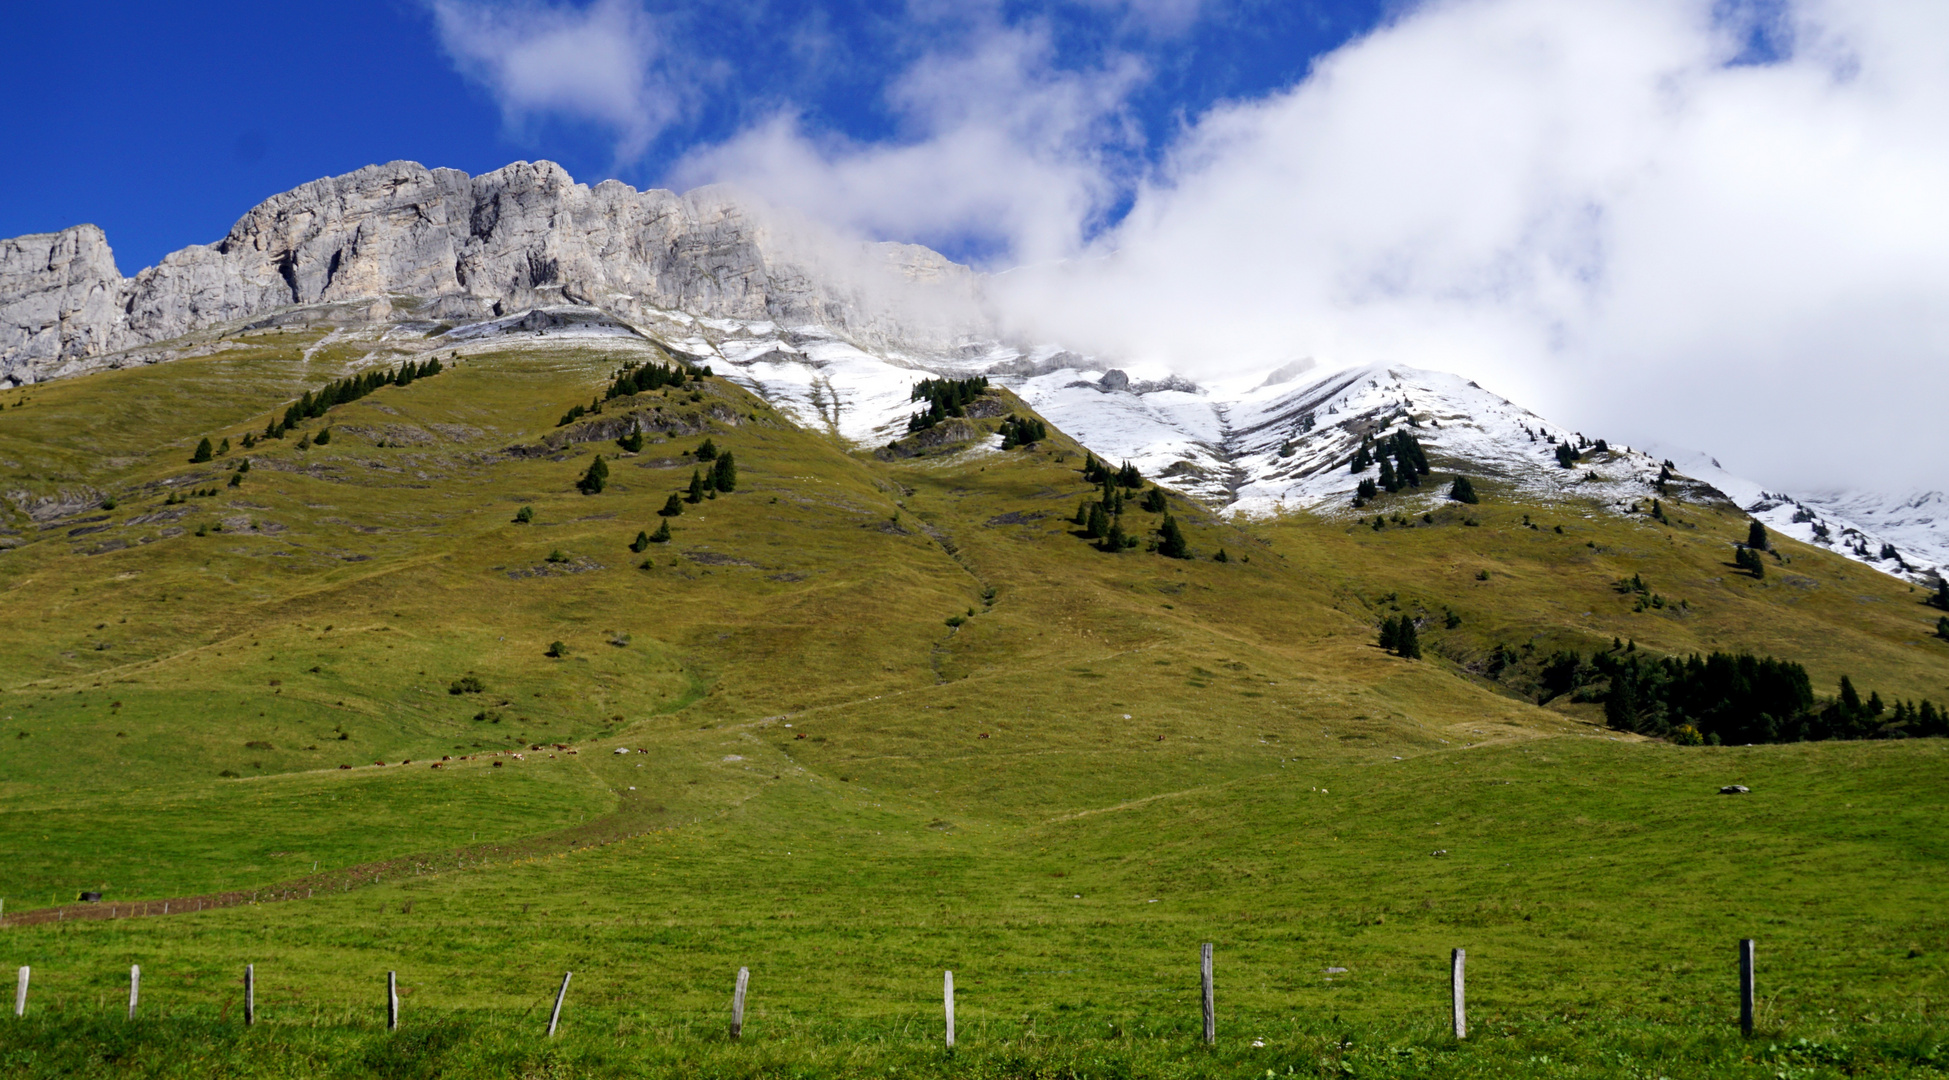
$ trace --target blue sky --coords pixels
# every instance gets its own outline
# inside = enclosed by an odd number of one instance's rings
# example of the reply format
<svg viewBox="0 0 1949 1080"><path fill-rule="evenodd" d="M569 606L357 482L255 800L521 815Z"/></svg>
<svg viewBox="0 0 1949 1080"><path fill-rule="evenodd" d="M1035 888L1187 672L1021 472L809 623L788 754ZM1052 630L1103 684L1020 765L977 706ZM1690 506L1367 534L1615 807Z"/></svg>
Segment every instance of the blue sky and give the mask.
<svg viewBox="0 0 1949 1080"><path fill-rule="evenodd" d="M686 151L723 142L761 116L791 110L809 132L867 143L901 140L906 120L886 102L886 89L928 53L1003 27L1030 28L1050 42L1052 67L1085 72L1117 56L1145 69L1118 109L1140 137L1119 142L1114 152L1152 160L1185 119L1224 99L1261 95L1299 80L1311 58L1374 26L1383 6L1370 0L1249 0L1224 6L1189 3L954 4L741 2L643 3L640 9L655 40L653 95L667 99L672 115L638 148L615 125L574 107L505 115L493 86L465 74L445 44L433 5L405 0L366 0L306 5L192 1L173 3L14 4L8 10L8 63L0 66L0 144L14 148L11 166L0 171L0 237L52 230L87 221L104 227L125 275L186 244L214 241L256 201L309 180L401 157L478 173L520 158L553 158L587 183L613 176L639 186L664 184ZM545 5L456 4L474 13L532 14ZM560 4L553 10L571 15L590 5Z"/></svg>

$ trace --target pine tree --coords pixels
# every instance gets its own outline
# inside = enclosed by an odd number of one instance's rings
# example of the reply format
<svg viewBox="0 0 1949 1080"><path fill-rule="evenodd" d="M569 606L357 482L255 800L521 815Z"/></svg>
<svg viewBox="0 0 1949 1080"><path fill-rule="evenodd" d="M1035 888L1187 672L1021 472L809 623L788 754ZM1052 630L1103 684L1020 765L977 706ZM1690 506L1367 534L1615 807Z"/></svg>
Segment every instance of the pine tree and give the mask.
<svg viewBox="0 0 1949 1080"><path fill-rule="evenodd" d="M1213 557L1213 561L1220 563L1226 563L1230 562L1228 553L1221 547Z"/></svg>
<svg viewBox="0 0 1949 1080"><path fill-rule="evenodd" d="M619 447L626 452L634 453L641 451L644 445L643 433L640 429L632 431L618 441Z"/></svg>
<svg viewBox="0 0 1949 1080"><path fill-rule="evenodd" d="M1140 503L1141 509L1151 513L1161 513L1167 511L1167 498L1161 488L1153 486Z"/></svg>
<svg viewBox="0 0 1949 1080"><path fill-rule="evenodd" d="M662 509L657 512L665 518L679 516L683 511L683 496L672 492Z"/></svg>
<svg viewBox="0 0 1949 1080"><path fill-rule="evenodd" d="M240 446L245 449L251 448L255 445L256 437L254 433L246 432L242 438Z"/></svg>
<svg viewBox="0 0 1949 1080"><path fill-rule="evenodd" d="M307 450L311 445L311 439L308 434L302 435L296 445L296 449L301 450Z"/></svg>
<svg viewBox="0 0 1949 1080"><path fill-rule="evenodd" d="M231 448L230 440L225 436L216 451L217 456L221 456L227 454Z"/></svg>
<svg viewBox="0 0 1949 1080"><path fill-rule="evenodd" d="M1103 539L1101 546L1102 550L1113 553L1122 551L1128 546L1126 534L1121 525L1120 518L1111 519L1109 527Z"/></svg>
<svg viewBox="0 0 1949 1080"><path fill-rule="evenodd" d="M1140 472L1134 464L1126 461L1118 472L1117 479L1118 486L1129 489L1137 489L1143 485L1143 479Z"/></svg>
<svg viewBox="0 0 1949 1080"><path fill-rule="evenodd" d="M703 499L704 488L701 474L695 468L684 497L685 501L694 504L700 503Z"/></svg>
<svg viewBox="0 0 1949 1080"><path fill-rule="evenodd" d="M717 459L713 468L713 480L718 491L729 493L735 490L737 479L737 473L733 451L726 450Z"/></svg>
<svg viewBox="0 0 1949 1080"><path fill-rule="evenodd" d="M1393 493L1399 490L1401 485L1390 460L1382 458L1380 462L1379 486L1388 492Z"/></svg>
<svg viewBox="0 0 1949 1080"><path fill-rule="evenodd" d="M671 539L670 522L666 519L659 524L659 528L649 536L650 543L665 543Z"/></svg>
<svg viewBox="0 0 1949 1080"><path fill-rule="evenodd" d="M1372 466L1372 459L1364 442L1357 450L1352 460L1350 471L1357 474Z"/></svg>
<svg viewBox="0 0 1949 1080"><path fill-rule="evenodd" d="M515 513L514 522L524 524L531 523L534 519L535 515L531 506L524 505Z"/></svg>
<svg viewBox="0 0 1949 1080"><path fill-rule="evenodd" d="M609 469L601 455L597 454L582 478L577 483L577 488L585 495L597 494L604 490Z"/></svg>
<svg viewBox="0 0 1949 1080"><path fill-rule="evenodd" d="M1471 481L1467 476L1457 475L1454 480L1449 493L1449 499L1467 504L1478 504L1479 500Z"/></svg>
<svg viewBox="0 0 1949 1080"><path fill-rule="evenodd" d="M1080 502L1074 518L1072 520L1078 527L1087 526L1091 503L1087 498Z"/></svg>
<svg viewBox="0 0 1949 1080"><path fill-rule="evenodd" d="M1106 535L1110 526L1110 519L1101 502L1090 505L1085 526L1085 537L1092 539L1100 538Z"/></svg>
<svg viewBox="0 0 1949 1080"><path fill-rule="evenodd" d="M695 459L701 462L714 460L718 456L718 451L711 439L707 437L695 452Z"/></svg>
<svg viewBox="0 0 1949 1080"><path fill-rule="evenodd" d="M212 458L213 447L209 439L205 437L198 443L191 459L191 463L202 463L209 462Z"/></svg>
<svg viewBox="0 0 1949 1080"><path fill-rule="evenodd" d="M1935 606L1941 609L1949 610L1949 575L1942 575L1939 579L1937 592L1930 602Z"/></svg>
<svg viewBox="0 0 1949 1080"><path fill-rule="evenodd" d="M1746 543L1748 547L1760 551L1769 550L1769 540L1768 533L1764 525L1756 519L1749 523L1749 531Z"/></svg>
<svg viewBox="0 0 1949 1080"><path fill-rule="evenodd" d="M1565 469L1574 469L1577 464L1579 455L1567 440L1557 445L1555 453L1560 466Z"/></svg>
<svg viewBox="0 0 1949 1080"><path fill-rule="evenodd" d="M313 439L314 445L326 445L330 443L332 431L330 427L325 427L319 431Z"/></svg>
<svg viewBox="0 0 1949 1080"><path fill-rule="evenodd" d="M1399 620L1395 637L1395 651L1398 656L1409 659L1418 659L1422 656L1415 625L1411 619L1404 615Z"/></svg>
<svg viewBox="0 0 1949 1080"><path fill-rule="evenodd" d="M635 553L641 553L647 549L651 542L647 532L639 530L638 534L634 541L629 545L629 549Z"/></svg>
<svg viewBox="0 0 1949 1080"><path fill-rule="evenodd" d="M1396 646L1400 619L1393 616L1385 617L1379 627L1378 640L1378 646L1387 651L1393 652Z"/></svg>
<svg viewBox="0 0 1949 1080"><path fill-rule="evenodd" d="M1949 616L1938 617L1936 628L1936 636L1945 640L1949 640Z"/></svg>
<svg viewBox="0 0 1949 1080"><path fill-rule="evenodd" d="M1167 557L1181 559L1190 558L1190 552L1187 541L1179 525L1172 516L1166 515L1159 528L1158 552ZM1949 623L1949 619L1944 619L1945 623Z"/></svg>
<svg viewBox="0 0 1949 1080"><path fill-rule="evenodd" d="M1356 507L1364 505L1366 501L1376 498L1380 492L1375 481L1369 478L1363 478L1358 482L1355 500Z"/></svg>

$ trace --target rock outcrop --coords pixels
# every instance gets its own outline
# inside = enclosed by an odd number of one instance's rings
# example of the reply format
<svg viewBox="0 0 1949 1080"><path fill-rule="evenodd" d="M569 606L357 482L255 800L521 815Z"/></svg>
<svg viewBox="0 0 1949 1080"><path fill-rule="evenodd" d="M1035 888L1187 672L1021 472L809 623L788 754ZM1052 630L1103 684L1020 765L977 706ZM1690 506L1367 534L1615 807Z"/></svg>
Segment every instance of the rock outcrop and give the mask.
<svg viewBox="0 0 1949 1080"><path fill-rule="evenodd" d="M827 327L874 346L946 347L985 331L974 273L923 247L843 241L808 223L745 207L723 188L638 191L613 179L589 188L551 162L519 162L480 176L397 161L302 185L252 208L218 243L179 250L131 278L121 277L102 231L92 225L0 241L0 381L21 384L101 365L90 361L227 323L315 305L339 305L341 320L487 319L540 305L583 303L631 320L653 310Z"/></svg>

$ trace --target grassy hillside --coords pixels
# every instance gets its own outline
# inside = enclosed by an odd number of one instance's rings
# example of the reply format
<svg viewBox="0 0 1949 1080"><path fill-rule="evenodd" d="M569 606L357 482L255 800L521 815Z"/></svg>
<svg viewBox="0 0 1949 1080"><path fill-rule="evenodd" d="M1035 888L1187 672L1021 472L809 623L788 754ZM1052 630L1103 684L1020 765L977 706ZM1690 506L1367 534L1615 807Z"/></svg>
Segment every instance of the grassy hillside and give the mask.
<svg viewBox="0 0 1949 1080"><path fill-rule="evenodd" d="M1603 731L1599 708L1485 674L1493 648L1752 649L1805 663L1824 694L1843 673L1888 697L1949 699L1948 656L1914 590L1824 552L1787 545L1763 582L1729 566L1744 520L1708 505L1667 504L1669 523L1486 497L1477 508L1390 497L1359 521L1303 516L1240 526L1174 497L1196 558L1102 553L1076 533L1083 449L1062 436L1008 453L953 443L916 457L862 453L798 427L722 378L618 401L558 429L645 345L443 349L443 374L377 392L257 448L240 448L299 393L351 371L372 346L314 333L252 336L215 355L29 388L0 408L0 460L15 478L1 564L0 893L10 914L100 888L110 903L302 882L313 899L152 918L8 926L6 962L34 965L33 1020L0 1031L10 1072L249 1072L610 1071L868 1073L949 1070L934 1045L940 968L958 972L964 1067L991 1073L1316 1073L1810 1075L1860 1068L1932 1075L1949 1057L1930 1037L1945 985L1940 741L1684 749ZM1763 939L1767 1031L1827 1048L1757 1052L1725 1034L1733 941ZM1480 1039L1458 1050L1440 1036L1447 948L1469 948ZM738 488L659 517L707 438L737 456ZM1196 946L1218 942L1223 1040L1215 1056L1194 1050ZM520 1038L565 968L576 970L566 1040L544 1050ZM384 970L400 970L416 1033L387 1045L372 1031ZM1374 624L1393 612L1433 614L1422 661L1375 648ZM729 973L754 968L752 1038L733 1048L718 1034ZM130 963L142 963L152 1023L104 1027ZM264 1028L235 1032L235 971L257 962ZM1636 573L1672 605L1643 611L1615 583ZM575 489L598 452L611 468L600 495ZM634 454L612 440L622 419L650 429ZM232 445L208 464L189 462L202 437ZM671 541L630 549L667 519ZM213 1055L186 1066L181 1039Z"/></svg>

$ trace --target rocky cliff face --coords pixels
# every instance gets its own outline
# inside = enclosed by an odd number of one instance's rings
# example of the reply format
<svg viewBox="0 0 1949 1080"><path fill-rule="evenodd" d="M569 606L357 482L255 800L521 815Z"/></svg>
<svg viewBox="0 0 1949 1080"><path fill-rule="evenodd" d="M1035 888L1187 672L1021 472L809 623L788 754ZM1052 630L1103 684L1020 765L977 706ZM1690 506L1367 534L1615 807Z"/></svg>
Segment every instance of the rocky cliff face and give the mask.
<svg viewBox="0 0 1949 1080"><path fill-rule="evenodd" d="M101 230L88 225L0 242L0 380L20 384L106 365L112 355L228 322L310 305L346 305L357 319L395 319L394 300L411 296L413 318L466 320L565 302L595 306L629 320L650 309L681 310L695 315L821 325L877 346L943 347L984 331L972 272L923 247L845 243L808 225L757 214L720 189L638 191L617 181L581 186L556 164L520 162L481 176L397 161L306 184L252 208L219 243L180 250L132 278L121 277Z"/></svg>

